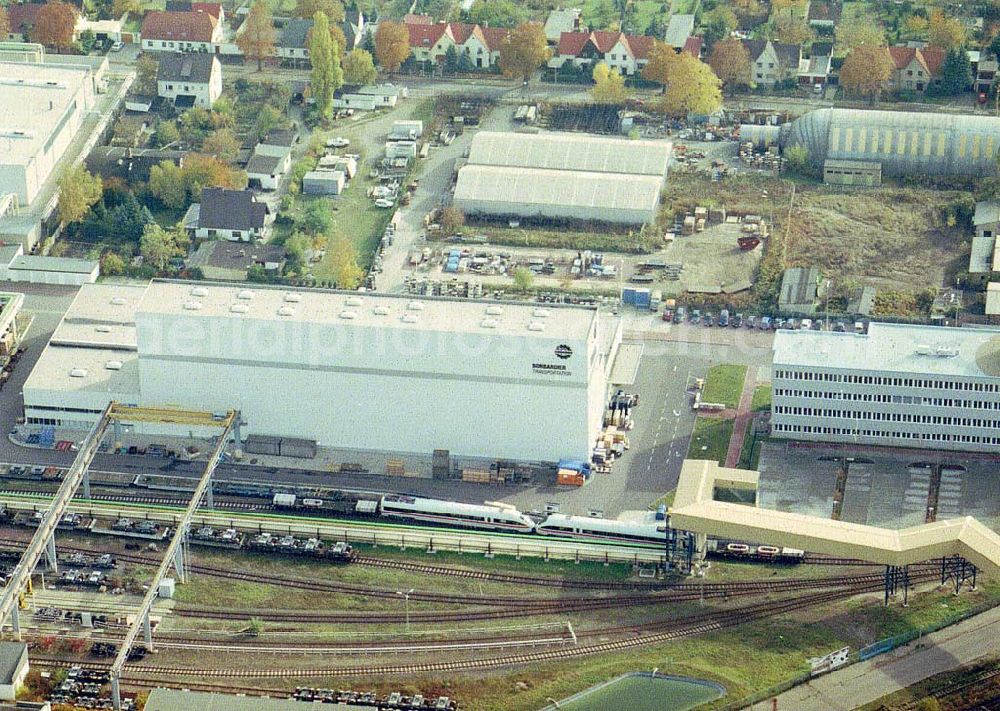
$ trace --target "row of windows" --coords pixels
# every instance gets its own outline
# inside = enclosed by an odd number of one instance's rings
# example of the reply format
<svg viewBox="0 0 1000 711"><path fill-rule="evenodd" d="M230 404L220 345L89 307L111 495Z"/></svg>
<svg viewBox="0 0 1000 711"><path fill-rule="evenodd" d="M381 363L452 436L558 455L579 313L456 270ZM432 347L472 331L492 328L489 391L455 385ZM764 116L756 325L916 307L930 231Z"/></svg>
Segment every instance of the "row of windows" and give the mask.
<svg viewBox="0 0 1000 711"><path fill-rule="evenodd" d="M930 415L917 415L906 413L861 411L785 406L777 405L772 407L774 414L780 414L847 419L901 422L913 423L1000 429L1000 420L986 420L974 418L953 417Z"/></svg>
<svg viewBox="0 0 1000 711"><path fill-rule="evenodd" d="M966 381L925 380L927 379L832 373L820 373L809 371L776 370L774 374L775 378L809 381L836 382L870 385L916 388L960 390L995 393L1000 391L1000 383L986 383Z"/></svg>
<svg viewBox="0 0 1000 711"><path fill-rule="evenodd" d="M776 388L773 393L775 397L788 397L885 403L971 409L1000 410L1000 400L994 402L945 398L936 398L916 396L853 392L830 392Z"/></svg>
<svg viewBox="0 0 1000 711"><path fill-rule="evenodd" d="M864 430L818 426L782 424L778 423L771 426L774 432L835 435L861 437L905 439L945 442L958 442L970 444L985 444L1000 445L1000 437L994 437L975 435L940 433L893 432L874 430Z"/></svg>

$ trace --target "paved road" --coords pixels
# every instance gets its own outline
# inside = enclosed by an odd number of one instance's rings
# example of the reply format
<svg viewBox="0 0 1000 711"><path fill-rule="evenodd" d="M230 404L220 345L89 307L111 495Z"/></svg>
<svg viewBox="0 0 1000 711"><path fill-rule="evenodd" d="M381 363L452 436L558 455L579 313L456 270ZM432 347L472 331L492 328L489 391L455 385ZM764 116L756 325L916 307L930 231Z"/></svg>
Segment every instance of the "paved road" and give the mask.
<svg viewBox="0 0 1000 711"><path fill-rule="evenodd" d="M819 678L777 696L777 710L782 711L849 711L920 681L935 674L970 664L981 658L997 654L996 640L1000 630L1000 607L925 637L889 655L880 656ZM769 703L764 708L773 708Z"/></svg>

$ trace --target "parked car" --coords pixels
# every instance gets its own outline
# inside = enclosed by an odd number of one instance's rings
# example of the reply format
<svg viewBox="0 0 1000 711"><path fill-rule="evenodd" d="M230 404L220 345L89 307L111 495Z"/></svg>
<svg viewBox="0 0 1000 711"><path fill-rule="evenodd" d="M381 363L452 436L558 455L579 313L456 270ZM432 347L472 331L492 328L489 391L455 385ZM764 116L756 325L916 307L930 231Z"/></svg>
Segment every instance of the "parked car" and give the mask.
<svg viewBox="0 0 1000 711"><path fill-rule="evenodd" d="M374 201L375 206L381 208L389 208L393 207L394 203L392 200L385 198L379 198Z"/></svg>
<svg viewBox="0 0 1000 711"><path fill-rule="evenodd" d="M350 145L349 139L342 137L335 137L326 141L326 147L335 148L342 148L346 147Z"/></svg>
<svg viewBox="0 0 1000 711"><path fill-rule="evenodd" d="M691 311L690 324L700 324L702 316L699 309L695 309Z"/></svg>
<svg viewBox="0 0 1000 711"><path fill-rule="evenodd" d="M770 330L772 326L772 321L771 317L767 316L763 316L760 321L760 330Z"/></svg>
<svg viewBox="0 0 1000 711"><path fill-rule="evenodd" d="M846 324L842 321L838 321L834 326L833 330L836 332L846 332Z"/></svg>
<svg viewBox="0 0 1000 711"><path fill-rule="evenodd" d="M736 313L731 322L731 326L734 328L739 328L742 326L744 318L742 313Z"/></svg>
<svg viewBox="0 0 1000 711"><path fill-rule="evenodd" d="M674 311L671 309L664 309L662 316L662 320L666 322L672 322L674 317Z"/></svg>
<svg viewBox="0 0 1000 711"><path fill-rule="evenodd" d="M715 325L715 316L711 313L706 313L703 318L703 322L706 327L711 327Z"/></svg>
<svg viewBox="0 0 1000 711"><path fill-rule="evenodd" d="M121 41L116 41L111 45L110 50L112 52L120 52L124 47L124 43Z"/></svg>
<svg viewBox="0 0 1000 711"><path fill-rule="evenodd" d="M722 309L719 316L718 325L721 327L725 327L729 326L730 320L730 315L728 309Z"/></svg>
<svg viewBox="0 0 1000 711"><path fill-rule="evenodd" d="M803 330L811 330L813 325L812 319L802 319L799 327Z"/></svg>
<svg viewBox="0 0 1000 711"><path fill-rule="evenodd" d="M683 323L687 319L687 314L686 307L682 306L679 306L676 311L674 315L673 322L677 324Z"/></svg>

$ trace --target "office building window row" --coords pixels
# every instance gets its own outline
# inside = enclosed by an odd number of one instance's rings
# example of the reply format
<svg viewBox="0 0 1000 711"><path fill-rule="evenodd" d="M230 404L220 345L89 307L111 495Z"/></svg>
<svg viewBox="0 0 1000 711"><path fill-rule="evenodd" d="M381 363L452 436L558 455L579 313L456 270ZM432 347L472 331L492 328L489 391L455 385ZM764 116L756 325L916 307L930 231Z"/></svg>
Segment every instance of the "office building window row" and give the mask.
<svg viewBox="0 0 1000 711"><path fill-rule="evenodd" d="M891 438L899 440L916 440L932 442L951 442L969 444L977 444L1000 445L1000 436L990 436L946 433L934 432L930 433L898 432L862 429L854 429L806 425L775 423L772 427L772 431L777 432L803 434L817 434L850 437L881 438Z"/></svg>
<svg viewBox="0 0 1000 711"><path fill-rule="evenodd" d="M830 400L838 400L883 403L954 408L996 410L1000 410L1000 400L992 401L967 400L951 398L938 398L904 395L894 395L865 392L831 392L782 388L776 388L773 392L774 397L787 397Z"/></svg>
<svg viewBox="0 0 1000 711"><path fill-rule="evenodd" d="M925 415L895 412L846 410L779 405L774 405L772 409L773 413L799 416L879 421L884 421L951 426L957 426L1000 429L1000 419L988 419L935 415Z"/></svg>
<svg viewBox="0 0 1000 711"><path fill-rule="evenodd" d="M774 370L774 378L814 382L833 382L866 385L899 387L997 393L1000 392L1000 383L988 383L969 381L935 380L916 378L907 378L871 375L858 375L838 373L823 373L810 371L784 370Z"/></svg>

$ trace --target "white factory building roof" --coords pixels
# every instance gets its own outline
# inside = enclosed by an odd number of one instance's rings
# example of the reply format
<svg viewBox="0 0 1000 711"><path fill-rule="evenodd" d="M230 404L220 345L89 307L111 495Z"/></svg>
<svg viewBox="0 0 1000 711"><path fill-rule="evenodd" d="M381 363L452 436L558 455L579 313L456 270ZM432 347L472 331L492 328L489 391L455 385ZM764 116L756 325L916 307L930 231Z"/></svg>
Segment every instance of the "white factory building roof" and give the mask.
<svg viewBox="0 0 1000 711"><path fill-rule="evenodd" d="M504 132L479 132L472 140L468 164L498 166L638 175L666 176L672 143L665 141L636 141L613 137L563 133L543 133L535 134Z"/></svg>
<svg viewBox="0 0 1000 711"><path fill-rule="evenodd" d="M639 222L651 218L655 212L663 182L659 177L646 175L634 176L612 173L598 173L534 169L530 170L483 165L467 165L460 172L454 196L456 203L472 205L489 204L495 206L496 211L502 213L506 204L512 213L525 216L544 215L598 219L616 222L619 214L640 214ZM555 209L562 209L566 214L552 214Z"/></svg>
<svg viewBox="0 0 1000 711"><path fill-rule="evenodd" d="M29 163L58 129L68 113L81 85L90 78L87 67L43 65L7 62L0 62L0 104L3 108L0 124L0 164L23 165Z"/></svg>
<svg viewBox="0 0 1000 711"><path fill-rule="evenodd" d="M953 328L905 324L871 323L867 334L861 334L800 330L778 330L774 340L774 367L800 367L812 369L861 371L974 378L1000 378L1000 328Z"/></svg>
<svg viewBox="0 0 1000 711"><path fill-rule="evenodd" d="M597 310L567 307L542 307L523 303L501 304L462 299L420 298L398 295L259 287L254 288L184 282L152 281L137 307L140 313L173 315L193 318L212 317L342 325L346 327L373 327L417 331L426 330L550 338L586 338L597 315Z"/></svg>

